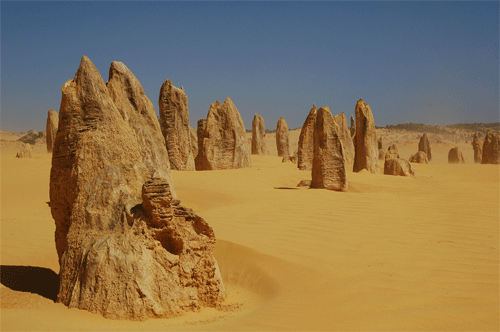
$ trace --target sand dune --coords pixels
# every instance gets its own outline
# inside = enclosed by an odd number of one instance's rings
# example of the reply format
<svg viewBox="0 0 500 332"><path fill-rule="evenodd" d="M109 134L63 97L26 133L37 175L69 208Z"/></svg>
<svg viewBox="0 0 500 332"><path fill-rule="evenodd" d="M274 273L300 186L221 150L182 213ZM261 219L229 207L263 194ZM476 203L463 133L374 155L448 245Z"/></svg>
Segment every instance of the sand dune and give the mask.
<svg viewBox="0 0 500 332"><path fill-rule="evenodd" d="M215 251L229 294L225 310L206 309L171 319L150 319L143 322L117 321L52 302L54 291L41 292L51 286L59 269L54 242L54 224L50 212L48 191L51 155L37 150L33 159L17 159L12 151L2 145L1 176L1 242L2 285L0 289L1 330L468 330L499 330L499 229L500 175L498 165L478 165L472 163L472 147L464 141L458 143L466 160L465 165L447 165L447 154L454 141L431 142L434 160L428 165L414 164L418 179L354 172L348 166L348 193L295 187L301 180L311 178L310 172L298 170L292 163L282 163L276 152L274 137L269 133L266 139L270 156L254 156L254 168L218 171L172 172L178 196L183 205L190 207L213 227L218 240ZM392 137L390 132L384 132L384 147L394 140L403 159L417 151L418 134L400 133ZM291 141L296 143L299 131L291 131ZM36 294L14 290L29 290Z"/></svg>

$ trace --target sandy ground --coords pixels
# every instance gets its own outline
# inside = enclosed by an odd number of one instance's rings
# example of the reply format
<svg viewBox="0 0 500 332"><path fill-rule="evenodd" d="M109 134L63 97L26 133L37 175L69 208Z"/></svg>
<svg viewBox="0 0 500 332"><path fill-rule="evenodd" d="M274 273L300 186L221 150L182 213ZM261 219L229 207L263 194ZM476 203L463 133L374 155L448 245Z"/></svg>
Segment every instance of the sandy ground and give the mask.
<svg viewBox="0 0 500 332"><path fill-rule="evenodd" d="M196 172L172 172L178 196L182 203L206 219L214 229L218 242L215 252L228 290L227 311L206 309L171 319L151 319L141 322L109 320L82 310L68 308L51 300L55 296L54 285L59 269L54 242L54 225L48 204L51 155L46 153L43 146L35 148L34 159L15 159L16 147L2 140L1 163L1 243L2 284L0 288L1 330L342 330L438 330L499 331L499 189L500 166L473 164L470 143L430 136L434 159L429 165L414 164L419 178L409 178L348 172L349 190L345 193L295 187L301 179L311 179L310 172L298 170L292 163L284 163L276 156L275 135L267 134L270 156L253 156L255 167L246 169ZM395 141L402 157L406 158L417 151L419 134L381 131L385 147ZM467 164L447 165L447 152L456 144L462 149ZM292 149L296 149L298 130L291 133Z"/></svg>

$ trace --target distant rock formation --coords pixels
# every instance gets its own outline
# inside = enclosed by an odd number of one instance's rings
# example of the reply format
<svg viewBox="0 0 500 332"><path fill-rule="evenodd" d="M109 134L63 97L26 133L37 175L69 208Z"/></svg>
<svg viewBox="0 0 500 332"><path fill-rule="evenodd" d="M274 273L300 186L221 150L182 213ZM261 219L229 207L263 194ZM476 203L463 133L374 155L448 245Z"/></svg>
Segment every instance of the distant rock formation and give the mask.
<svg viewBox="0 0 500 332"><path fill-rule="evenodd" d="M314 104L308 115L303 125L299 136L297 158L298 156L298 168L301 170L312 170L312 163L314 152L314 132L315 122L317 110L315 104Z"/></svg>
<svg viewBox="0 0 500 332"><path fill-rule="evenodd" d="M481 163L482 161L482 157L483 139L482 141L479 137L479 132L476 132L473 137L472 145L474 153L474 162L477 163Z"/></svg>
<svg viewBox="0 0 500 332"><path fill-rule="evenodd" d="M336 125L335 121L328 107L322 107L317 111L314 134L314 151L311 188L323 188L338 191L347 191L348 185L345 163L346 163L344 155L340 132L340 128Z"/></svg>
<svg viewBox="0 0 500 332"><path fill-rule="evenodd" d="M464 158L461 152L458 147L457 147L450 149L448 156L448 163L465 163Z"/></svg>
<svg viewBox="0 0 500 332"><path fill-rule="evenodd" d="M289 162L294 163L296 164L298 160L298 157L295 155L288 155L290 156L286 156L282 158L282 163Z"/></svg>
<svg viewBox="0 0 500 332"><path fill-rule="evenodd" d="M246 132L243 121L236 107L230 98L227 98L223 105L218 101L212 103L208 112L205 128L202 134L202 141L198 140L198 161L196 164L196 170L234 169L238 168L253 167L253 162L251 156L250 149L247 143ZM198 137L200 140L200 122L198 122Z"/></svg>
<svg viewBox="0 0 500 332"><path fill-rule="evenodd" d="M46 137L47 151L48 153L52 153L54 143L57 132L59 119L57 112L49 108L46 126Z"/></svg>
<svg viewBox="0 0 500 332"><path fill-rule="evenodd" d="M135 76L126 65L121 62L113 61L110 66L108 79L106 86L112 101L121 116L127 125L134 131L142 160L151 175L163 178L168 181L173 193L174 197L176 196L170 171L170 165L167 151L165 147L165 143L154 107L151 101L146 95L141 84Z"/></svg>
<svg viewBox="0 0 500 332"><path fill-rule="evenodd" d="M333 117L335 123L338 127L338 134L341 141L343 145L343 152L346 163L351 164L354 162L354 158L355 150L350 133L347 122L344 112Z"/></svg>
<svg viewBox="0 0 500 332"><path fill-rule="evenodd" d="M409 160L409 162L413 163L417 163L428 164L427 156L426 156L425 152L421 151L416 152L418 153L412 155Z"/></svg>
<svg viewBox="0 0 500 332"><path fill-rule="evenodd" d="M353 171L356 172L366 169L371 173L375 174L380 172L378 160L378 154L376 133L375 124L372 112L368 104L367 104L361 99L359 99L356 105L355 111L356 119L356 130L355 159L353 167Z"/></svg>
<svg viewBox="0 0 500 332"><path fill-rule="evenodd" d="M265 142L265 135L266 137L264 119L259 115L255 112L254 118L252 122L252 138L251 142L252 154L259 155L267 155L268 153Z"/></svg>
<svg viewBox="0 0 500 332"><path fill-rule="evenodd" d="M313 181L309 180L301 180L297 186L298 187L309 187L311 186L311 182Z"/></svg>
<svg viewBox="0 0 500 332"><path fill-rule="evenodd" d="M20 151L16 154L16 158L32 158L33 156L33 149L30 143L24 143L21 147Z"/></svg>
<svg viewBox="0 0 500 332"><path fill-rule="evenodd" d="M191 136L189 123L188 98L184 91L183 87L178 88L173 85L169 78L161 86L159 98L159 107L160 119L162 127L170 162L171 168L177 170L185 170L190 171L195 170L195 166L190 139Z"/></svg>
<svg viewBox="0 0 500 332"><path fill-rule="evenodd" d="M399 154L395 145L394 144L389 147L385 157L384 170L384 175L407 176L417 176L416 172L410 163L406 160L400 158Z"/></svg>
<svg viewBox="0 0 500 332"><path fill-rule="evenodd" d="M289 140L289 130L286 122L284 118L282 116L278 121L277 125L276 134L276 141L278 156L283 157L290 155Z"/></svg>
<svg viewBox="0 0 500 332"><path fill-rule="evenodd" d="M18 141L25 143L30 143L28 144L34 145L38 143L46 143L46 133L42 131L38 132L34 130L30 130L27 134L17 140Z"/></svg>
<svg viewBox="0 0 500 332"><path fill-rule="evenodd" d="M385 160L385 152L383 148L382 139L380 136L377 140L378 152L378 159L381 160Z"/></svg>
<svg viewBox="0 0 500 332"><path fill-rule="evenodd" d="M142 320L152 317L169 317L203 306L216 306L223 299L225 291L216 262L212 254L215 238L209 225L190 210L183 207L175 200L169 180L156 176L161 171L149 169L150 162L158 158L152 149L149 160L142 152L140 135L151 135L156 125L136 133L128 124L137 121L140 128L149 117L134 115L120 96L120 80L127 76L116 77L110 72L110 81L121 78L107 88L98 71L87 57L83 57L75 77L63 84L61 106L59 114L61 119L54 146L50 179L50 200L51 212L56 224L55 238L60 267L60 286L57 301L71 308L78 308L101 314L106 318ZM141 109L136 83L128 76L130 103ZM121 108L121 113L111 97L113 93Z"/></svg>
<svg viewBox="0 0 500 332"><path fill-rule="evenodd" d="M198 153L196 157L195 158L195 166L196 170L203 170L204 165L203 164L203 157L201 152L205 149L203 149L204 136L206 128L207 120L208 119L199 119L197 123L197 133L198 149Z"/></svg>
<svg viewBox="0 0 500 332"><path fill-rule="evenodd" d="M432 160L432 156L430 144L426 133L424 133L420 139L419 144L419 150L417 151L421 151L425 152L427 157L428 161L431 161Z"/></svg>
<svg viewBox="0 0 500 332"><path fill-rule="evenodd" d="M482 154L482 159L481 164L500 164L500 153L499 149L500 143L500 133L494 133L490 132L485 136L483 145Z"/></svg>

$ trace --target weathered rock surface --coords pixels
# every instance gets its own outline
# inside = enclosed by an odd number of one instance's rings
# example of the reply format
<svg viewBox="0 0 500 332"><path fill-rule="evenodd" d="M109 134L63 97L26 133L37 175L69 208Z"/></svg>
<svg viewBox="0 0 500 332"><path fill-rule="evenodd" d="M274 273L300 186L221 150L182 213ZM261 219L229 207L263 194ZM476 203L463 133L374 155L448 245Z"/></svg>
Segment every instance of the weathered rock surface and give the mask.
<svg viewBox="0 0 500 332"><path fill-rule="evenodd" d="M343 150L345 161L346 163L351 164L354 162L354 158L355 150L353 142L350 133L347 122L344 112L333 117L335 123L338 127L339 131L338 132L340 138L343 146Z"/></svg>
<svg viewBox="0 0 500 332"><path fill-rule="evenodd" d="M282 116L278 121L277 125L276 134L276 141L278 156L283 157L290 155L289 140L289 130L286 122L284 118Z"/></svg>
<svg viewBox="0 0 500 332"><path fill-rule="evenodd" d="M481 163L482 159L482 154L483 142L484 141L479 138L479 133L475 133L473 138L472 145L474 153L474 162L477 163Z"/></svg>
<svg viewBox="0 0 500 332"><path fill-rule="evenodd" d="M312 170L312 164L314 152L314 132L315 122L317 110L315 104L314 104L308 115L304 123L299 136L297 158L298 156L298 168L301 170Z"/></svg>
<svg viewBox="0 0 500 332"><path fill-rule="evenodd" d="M265 142L265 135L266 137L264 119L259 115L255 112L254 118L252 122L252 137L251 144L252 154L259 155L267 155L268 153Z"/></svg>
<svg viewBox="0 0 500 332"><path fill-rule="evenodd" d="M448 163L465 163L464 158L461 151L460 151L458 147L456 147L451 149L450 150L448 156Z"/></svg>
<svg viewBox="0 0 500 332"><path fill-rule="evenodd" d="M366 104L361 98L357 103L355 108L356 122L356 131L355 158L353 167L353 171L356 172L366 169L371 173L380 173L380 169L378 161L378 154L376 133L375 124L372 112L368 104Z"/></svg>
<svg viewBox="0 0 500 332"><path fill-rule="evenodd" d="M178 88L173 85L169 78L163 84L160 90L159 101L159 107L160 119L172 169L179 170L195 170L194 155L193 157L190 137L191 136L189 123L188 98L184 91L183 87Z"/></svg>
<svg viewBox="0 0 500 332"><path fill-rule="evenodd" d="M55 139L57 133L59 118L57 112L49 108L46 126L46 136L47 152L50 153L52 152Z"/></svg>
<svg viewBox="0 0 500 332"><path fill-rule="evenodd" d="M485 136L483 145L482 154L482 159L481 164L500 164L500 133L494 133L490 132Z"/></svg>
<svg viewBox="0 0 500 332"><path fill-rule="evenodd" d="M355 122L354 117L355 116L351 115L350 122L350 131L351 137L354 137L356 132Z"/></svg>
<svg viewBox="0 0 500 332"><path fill-rule="evenodd" d="M200 142L200 122L198 122L198 161L196 164L196 170L234 169L238 168L253 167L250 148L247 143L246 132L243 121L237 109L231 99L228 97L222 105L219 101L212 103L208 112L204 133L201 134L202 138Z"/></svg>
<svg viewBox="0 0 500 332"><path fill-rule="evenodd" d="M151 101L146 95L141 84L132 72L121 62L113 61L110 66L108 79L106 86L112 101L125 122L134 132L141 157L151 176L155 176L163 178L168 181L174 197L176 196L170 172L170 166L168 153L165 147L165 143L154 107Z"/></svg>
<svg viewBox="0 0 500 332"><path fill-rule="evenodd" d="M323 188L338 191L347 191L348 185L345 163L344 151L340 134L340 129L337 125L328 107L322 107L317 111L314 134L314 151L311 188Z"/></svg>
<svg viewBox="0 0 500 332"><path fill-rule="evenodd" d="M409 160L412 163L417 163L428 164L427 156L426 156L425 152L421 151L416 152L418 153L412 155Z"/></svg>
<svg viewBox="0 0 500 332"><path fill-rule="evenodd" d="M32 158L33 156L33 149L30 143L24 143L21 148L19 152L17 152L16 157L19 158Z"/></svg>
<svg viewBox="0 0 500 332"><path fill-rule="evenodd" d="M416 172L412 166L407 160L400 158L399 154L395 145L394 144L389 147L385 157L384 170L384 175L407 176L417 176Z"/></svg>
<svg viewBox="0 0 500 332"><path fill-rule="evenodd" d="M286 156L282 158L282 163L289 162L294 163L296 164L298 160L298 157L295 155L288 155L290 156Z"/></svg>
<svg viewBox="0 0 500 332"><path fill-rule="evenodd" d="M419 151L422 151L426 153L428 161L430 161L432 160L432 156L430 144L426 133L424 133L419 142Z"/></svg>
<svg viewBox="0 0 500 332"><path fill-rule="evenodd" d="M60 286L57 301L70 307L84 309L111 318L141 320L151 317L168 317L203 306L214 306L224 297L224 288L212 251L215 241L212 228L190 210L183 207L174 198L169 179L154 177L147 158L142 155L138 136L151 133L148 131L137 133L128 124L134 118L124 119L96 68L87 57L83 57L75 77L63 85L59 127L54 146L50 179L50 207L56 226L55 238L60 267Z"/></svg>
<svg viewBox="0 0 500 332"><path fill-rule="evenodd" d="M194 159L198 154L198 143L197 130L191 127L189 127L190 129L190 137L191 151Z"/></svg>

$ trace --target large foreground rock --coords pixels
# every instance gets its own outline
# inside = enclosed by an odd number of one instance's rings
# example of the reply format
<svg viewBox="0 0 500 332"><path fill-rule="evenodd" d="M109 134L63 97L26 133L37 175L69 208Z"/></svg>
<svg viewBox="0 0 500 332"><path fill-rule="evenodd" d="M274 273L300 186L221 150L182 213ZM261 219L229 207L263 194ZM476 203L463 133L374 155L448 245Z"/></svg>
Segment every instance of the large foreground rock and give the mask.
<svg viewBox="0 0 500 332"><path fill-rule="evenodd" d="M278 120L277 124L276 133L276 144L277 148L278 156L283 157L289 156L290 154L289 141L289 130L286 122L284 118L282 117Z"/></svg>
<svg viewBox="0 0 500 332"><path fill-rule="evenodd" d="M17 152L16 157L19 158L32 158L33 156L33 149L30 143L25 143L24 144L23 143L19 152Z"/></svg>
<svg viewBox="0 0 500 332"><path fill-rule="evenodd" d="M378 154L376 132L375 124L372 112L368 104L366 104L361 98L357 103L355 108L356 122L356 131L355 158L353 167L353 171L356 172L366 169L371 173L380 173L380 170L378 160Z"/></svg>
<svg viewBox="0 0 500 332"><path fill-rule="evenodd" d="M198 153L196 165L196 170L238 169L237 168L253 167L253 162L251 156L250 149L246 139L246 132L243 121L237 109L231 99L227 98L223 105L218 101L211 104L207 117L203 133L200 133L200 122L198 122Z"/></svg>
<svg viewBox="0 0 500 332"><path fill-rule="evenodd" d="M385 157L384 168L384 175L407 176L417 176L415 169L412 167L411 163L404 159L400 158L400 156L395 145L394 144L389 147Z"/></svg>
<svg viewBox="0 0 500 332"><path fill-rule="evenodd" d="M47 118L46 129L46 136L47 152L50 153L52 152L55 139L57 133L59 118L57 112L51 109L49 109Z"/></svg>
<svg viewBox="0 0 500 332"><path fill-rule="evenodd" d="M500 133L488 133L485 137L483 145L482 154L482 159L481 164L500 164L500 152L499 148L500 144Z"/></svg>
<svg viewBox="0 0 500 332"><path fill-rule="evenodd" d="M338 191L347 191L348 187L347 176L345 162L344 151L341 138L340 129L337 125L328 107L322 107L317 112L314 135L314 151L311 188L323 188Z"/></svg>
<svg viewBox="0 0 500 332"><path fill-rule="evenodd" d="M259 155L267 155L268 153L265 142L265 135L266 137L264 119L259 115L255 112L254 118L252 122L252 139L251 143L252 149L252 154Z"/></svg>
<svg viewBox="0 0 500 332"><path fill-rule="evenodd" d="M312 170L312 164L314 152L314 132L317 109L314 103L302 127L299 137L297 154L298 160L298 168L301 170Z"/></svg>
<svg viewBox="0 0 500 332"><path fill-rule="evenodd" d="M425 152L427 157L428 161L431 161L432 159L432 154L430 144L426 133L424 133L420 139L419 144L419 150L417 151L421 151Z"/></svg>
<svg viewBox="0 0 500 332"><path fill-rule="evenodd" d="M110 66L108 79L106 86L112 101L123 119L130 129L134 131L140 154L143 162L147 168L150 174L166 179L169 183L175 198L176 196L170 172L170 166L168 153L165 147L165 143L154 107L151 101L146 95L141 84L132 72L121 62L113 61Z"/></svg>
<svg viewBox="0 0 500 332"><path fill-rule="evenodd" d="M172 169L179 170L195 170L194 157L192 153L191 141L190 139L191 135L189 123L188 98L183 88L178 88L173 85L169 78L161 86L159 98L159 107L160 119Z"/></svg>
<svg viewBox="0 0 500 332"><path fill-rule="evenodd" d="M473 137L472 145L474 153L474 162L477 163L481 163L482 159L483 139L482 141L479 137L479 133L475 133Z"/></svg>
<svg viewBox="0 0 500 332"><path fill-rule="evenodd" d="M354 162L354 158L355 150L353 142L350 133L346 118L344 112L333 117L334 121L338 128L338 134L343 146L343 152L346 163L351 164Z"/></svg>
<svg viewBox="0 0 500 332"><path fill-rule="evenodd" d="M50 178L50 207L56 226L55 238L60 267L60 285L57 301L70 307L84 309L111 318L141 320L151 317L170 317L202 306L215 306L224 296L224 288L212 251L216 239L209 225L190 210L183 207L174 199L169 180L156 175L160 172L149 167L149 161L142 153L138 136L151 134L147 130L138 132L129 126L133 115L125 121L96 68L87 57L83 57L75 77L63 85L59 129L55 140ZM139 116L135 121L142 121Z"/></svg>
<svg viewBox="0 0 500 332"><path fill-rule="evenodd" d="M450 150L448 156L448 163L465 163L464 158L461 151L460 151L458 147L456 147L451 149Z"/></svg>

